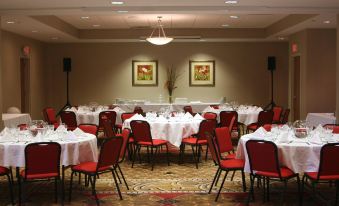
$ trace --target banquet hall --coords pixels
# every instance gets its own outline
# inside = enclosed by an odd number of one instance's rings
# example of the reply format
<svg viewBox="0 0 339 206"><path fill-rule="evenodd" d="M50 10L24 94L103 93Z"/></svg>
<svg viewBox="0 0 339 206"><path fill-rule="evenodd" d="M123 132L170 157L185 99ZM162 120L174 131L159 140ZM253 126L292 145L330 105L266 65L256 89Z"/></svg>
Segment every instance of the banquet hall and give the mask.
<svg viewBox="0 0 339 206"><path fill-rule="evenodd" d="M339 153L339 82L339 0L263 0L259 1L243 0L162 0L91 0L54 1L34 0L0 0L0 108L2 115L0 126L0 205L113 205L186 205L190 204L213 205L336 205L339 191L339 161L335 158Z"/></svg>

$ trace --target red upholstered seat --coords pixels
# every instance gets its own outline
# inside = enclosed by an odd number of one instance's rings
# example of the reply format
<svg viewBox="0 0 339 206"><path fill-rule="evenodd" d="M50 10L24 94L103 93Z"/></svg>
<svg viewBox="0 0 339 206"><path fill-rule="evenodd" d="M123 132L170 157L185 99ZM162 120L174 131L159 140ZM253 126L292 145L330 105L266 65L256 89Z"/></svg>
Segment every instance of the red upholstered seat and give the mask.
<svg viewBox="0 0 339 206"><path fill-rule="evenodd" d="M144 141L138 141L137 144L150 146L152 145L154 146L158 146L167 144L167 141L165 140L157 139L153 139L153 144L152 142Z"/></svg>
<svg viewBox="0 0 339 206"><path fill-rule="evenodd" d="M28 174L26 177L26 179L30 180L35 179L46 179L56 177L57 177L60 175L56 172L52 173L44 173L32 174ZM25 175L25 170L22 170L20 173L20 174L23 178L26 174Z"/></svg>
<svg viewBox="0 0 339 206"><path fill-rule="evenodd" d="M187 137L189 138L184 138L182 139L182 143L186 144L190 144L194 145L197 144L201 144L205 145L207 144L207 140L203 139L199 139L194 137Z"/></svg>
<svg viewBox="0 0 339 206"><path fill-rule="evenodd" d="M72 167L72 170L77 172L94 173L96 172L97 166L97 162L85 162L81 163L77 165ZM112 167L110 166L103 166L105 167L98 168L99 173L101 171L108 170Z"/></svg>
<svg viewBox="0 0 339 206"><path fill-rule="evenodd" d="M245 163L244 160L240 159L231 159L227 160L220 160L220 167L224 169L243 169Z"/></svg>
<svg viewBox="0 0 339 206"><path fill-rule="evenodd" d="M232 154L227 154L223 156L222 155L222 159L235 159L236 158L236 154L234 153L230 153Z"/></svg>
<svg viewBox="0 0 339 206"><path fill-rule="evenodd" d="M282 178L288 178L293 176L296 174L293 171L286 167L281 167L280 169L280 173ZM259 175L268 177L279 178L279 173L273 172L257 171L256 170L256 175Z"/></svg>
<svg viewBox="0 0 339 206"><path fill-rule="evenodd" d="M0 167L0 175L4 175L8 173L9 171L9 169L5 167L1 166Z"/></svg>
<svg viewBox="0 0 339 206"><path fill-rule="evenodd" d="M319 180L338 180L339 178L339 174L337 175L323 175L319 176ZM316 180L318 177L318 172L306 172L305 175L310 176L308 177L314 180Z"/></svg>
<svg viewBox="0 0 339 206"><path fill-rule="evenodd" d="M81 124L78 126L79 128L80 129L86 133L92 134L96 136L97 135L98 129L97 125L91 124Z"/></svg>

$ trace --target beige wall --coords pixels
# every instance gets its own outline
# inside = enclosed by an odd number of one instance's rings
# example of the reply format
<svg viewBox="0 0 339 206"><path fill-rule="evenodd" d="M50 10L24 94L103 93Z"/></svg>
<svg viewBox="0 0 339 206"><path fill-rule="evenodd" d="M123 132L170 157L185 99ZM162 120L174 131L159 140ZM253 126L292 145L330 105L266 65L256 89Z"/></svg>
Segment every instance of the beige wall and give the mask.
<svg viewBox="0 0 339 206"><path fill-rule="evenodd" d="M62 70L62 57L72 57L72 71L70 75L70 95L71 103L76 105L96 101L102 104L107 103L112 103L115 98L143 99L156 101L160 94L167 97L167 92L164 87L167 66L174 65L182 74L177 83L178 88L174 92L174 97L187 97L191 100L201 100L206 102L215 101L226 95L227 100L237 100L241 103L248 103L262 105L269 103L270 97L270 74L267 68L267 56L277 56L277 70L274 74L275 78L275 101L280 105L287 106L288 58L288 44L283 42L275 43L174 43L164 46L155 46L148 43L93 43L71 44L49 44L48 49L49 86L48 99L48 104L60 108L66 101L65 87L66 75ZM216 87L189 87L188 74L189 60L216 60ZM159 83L157 87L132 87L132 72L131 65L132 60L159 60Z"/></svg>
<svg viewBox="0 0 339 206"><path fill-rule="evenodd" d="M337 44L336 50L337 54L336 52L337 57L336 60L336 78L337 79L336 84L336 115L337 123L339 123L339 80L338 82L339 78L339 14L337 14L337 26L336 31L337 39L336 46Z"/></svg>
<svg viewBox="0 0 339 206"><path fill-rule="evenodd" d="M300 115L301 119L305 119L308 112L334 112L336 107L336 87L336 78L335 74L336 68L336 31L333 29L309 29L297 33L291 36L290 37L290 48L292 43L297 43L299 49L299 53L293 54L290 50L290 65L291 71L289 76L291 80L293 80L293 56L300 56L301 63L300 68L301 75L300 84ZM290 87L289 104L293 109L292 101L293 91L293 81L289 81L291 82Z"/></svg>
<svg viewBox="0 0 339 206"><path fill-rule="evenodd" d="M20 74L20 62L21 50L23 46L28 46L31 48L30 63L30 112L33 119L42 119L41 111L46 104L46 95L47 91L45 82L46 72L46 68L44 64L44 44L38 41L26 38L6 31L2 31L2 43L1 47L2 51L2 70L1 74L3 98L2 102L3 104L3 112L5 112L8 107L14 106L20 108L21 106Z"/></svg>

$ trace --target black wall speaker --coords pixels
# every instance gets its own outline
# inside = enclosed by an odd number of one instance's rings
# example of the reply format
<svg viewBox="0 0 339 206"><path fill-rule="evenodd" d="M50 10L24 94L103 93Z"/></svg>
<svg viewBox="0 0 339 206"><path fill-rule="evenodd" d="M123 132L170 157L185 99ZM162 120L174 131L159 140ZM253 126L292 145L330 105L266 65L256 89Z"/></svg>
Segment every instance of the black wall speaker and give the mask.
<svg viewBox="0 0 339 206"><path fill-rule="evenodd" d="M276 69L276 57L274 56L268 56L267 61L268 70L272 71Z"/></svg>
<svg viewBox="0 0 339 206"><path fill-rule="evenodd" d="M71 58L63 58L63 71L66 72L70 72L71 70Z"/></svg>

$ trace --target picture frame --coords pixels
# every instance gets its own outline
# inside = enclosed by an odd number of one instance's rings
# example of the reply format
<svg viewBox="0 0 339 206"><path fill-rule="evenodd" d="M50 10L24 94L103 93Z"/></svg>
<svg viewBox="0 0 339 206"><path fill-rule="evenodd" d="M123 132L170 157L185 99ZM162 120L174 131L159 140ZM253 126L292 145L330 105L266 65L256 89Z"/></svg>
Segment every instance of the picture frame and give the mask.
<svg viewBox="0 0 339 206"><path fill-rule="evenodd" d="M146 61L132 60L132 86L158 86L158 61L156 60Z"/></svg>
<svg viewBox="0 0 339 206"><path fill-rule="evenodd" d="M189 86L199 86L214 87L215 85L215 62L214 60L200 61L196 61L190 60L189 63Z"/></svg>

